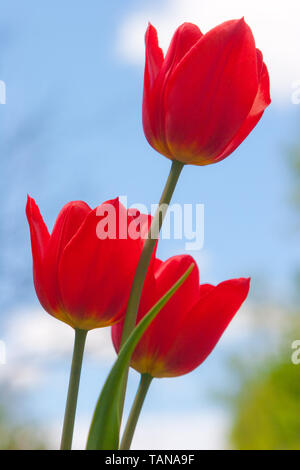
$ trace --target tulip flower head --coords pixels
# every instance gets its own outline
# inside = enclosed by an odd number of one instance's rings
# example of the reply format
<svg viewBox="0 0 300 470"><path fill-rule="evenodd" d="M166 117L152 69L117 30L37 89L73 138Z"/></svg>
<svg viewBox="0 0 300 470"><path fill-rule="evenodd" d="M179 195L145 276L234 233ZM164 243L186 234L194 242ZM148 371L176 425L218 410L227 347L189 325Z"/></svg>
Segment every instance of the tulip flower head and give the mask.
<svg viewBox="0 0 300 470"><path fill-rule="evenodd" d="M139 342L131 358L131 366L142 374L148 374L156 378L178 376L188 373L200 365L214 348L226 328L248 295L250 280L244 278L228 280L215 286L207 284L199 285L199 272L194 259L187 255L173 257L164 262L156 259L148 273L143 291L137 319L138 323L150 309L180 277L194 261L195 266L188 278L168 302L149 326ZM114 346L117 352L119 351L122 333L123 321L112 327L112 337Z"/></svg>
<svg viewBox="0 0 300 470"><path fill-rule="evenodd" d="M231 154L244 140L259 121L265 109L270 103L269 77L267 68L263 61L262 53L256 48L253 35L248 25L243 19L228 21L203 34L195 24L183 23L175 32L165 58L158 44L157 32L150 23L145 36L146 50L143 103L143 125L146 138L153 148L171 160L177 160L185 164L204 165L219 162Z"/></svg>
<svg viewBox="0 0 300 470"><path fill-rule="evenodd" d="M143 234L147 231L150 217L139 214L137 219L117 199L109 201L93 210L83 201L74 201L65 205L59 214L52 232L50 235L41 215L38 207L33 199L28 197L26 212L30 229L33 263L33 271L34 283L37 295L41 304L48 313L75 328L86 330L111 325L116 322L122 317L139 257L143 246L144 238ZM105 219L105 212L108 207L113 209L116 216L113 226L118 228L118 221L125 220L127 232L121 236L119 229L109 236L101 236L99 228ZM132 225L137 222L134 236L128 236L128 230L132 231Z"/></svg>

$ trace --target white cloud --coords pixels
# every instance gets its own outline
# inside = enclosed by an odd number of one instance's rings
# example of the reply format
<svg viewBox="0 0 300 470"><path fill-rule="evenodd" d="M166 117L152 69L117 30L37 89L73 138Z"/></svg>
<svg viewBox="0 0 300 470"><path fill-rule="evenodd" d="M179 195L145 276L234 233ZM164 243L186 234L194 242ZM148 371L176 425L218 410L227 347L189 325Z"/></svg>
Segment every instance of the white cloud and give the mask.
<svg viewBox="0 0 300 470"><path fill-rule="evenodd" d="M205 412L173 413L146 414L142 416L134 437L132 448L137 450L148 449L154 449L161 450L165 449L180 450L180 449L215 450L226 448L226 441L227 421L222 413L210 411Z"/></svg>
<svg viewBox="0 0 300 470"><path fill-rule="evenodd" d="M31 310L27 309L11 312L5 326L0 339L4 341L6 350L6 364L1 366L0 383L5 384L15 390L33 389L42 383L47 375L49 365L57 363L63 359L71 360L74 337L73 329L67 325L46 314L42 308L35 308ZM241 339L250 340L256 335L258 331L265 332L264 337L266 338L268 332L272 332L272 337L277 339L278 333L283 331L284 324L282 311L271 305L264 305L260 308L247 302L240 310L233 320L222 338L222 342L229 347L234 349ZM87 361L95 361L101 368L101 364L106 367L114 362L116 355L112 345L109 327L90 331L87 337L85 356Z"/></svg>
<svg viewBox="0 0 300 470"><path fill-rule="evenodd" d="M73 348L74 333L72 328L50 316L41 308L27 309L29 308L10 313L10 314L0 338L4 342L6 350L6 364L0 366L0 383L10 387L14 390L20 390L33 389L43 383L50 366L66 359L70 362ZM264 305L260 307L246 302L239 311L224 334L221 341L227 348L234 349L239 346L240 340L251 341L259 332L263 333L265 347L269 347L270 340L269 336L278 342L278 337L284 330L284 313L273 305ZM85 353L85 360L89 362L95 362L100 366L108 367L114 362L116 355L112 345L109 327L90 331L87 337Z"/></svg>
<svg viewBox="0 0 300 470"><path fill-rule="evenodd" d="M57 364L63 358L70 360L73 343L73 330L45 313L40 307L32 310L25 309L20 311L12 312L2 335L7 347L7 364L0 369L0 384L8 385L13 391L34 390L42 384L47 376L51 363ZM142 413L132 448L137 449L219 449L226 448L226 438L228 426L228 416L221 410L212 409L204 402L205 409L198 409L184 411L176 407L176 392L172 396L175 408L164 411L150 408ZM282 312L270 306L263 306L263 314L253 305L247 303L240 310L222 338L223 350L227 348L237 348L241 342L245 348L246 340L256 338L259 330L263 331L262 339L264 344L268 343L268 330L273 338L277 330L282 331ZM109 328L90 331L87 341L86 360L96 360L99 365L113 361L115 356L111 342ZM90 415L80 414L80 409L76 423L74 439L74 449L84 449L90 422ZM50 448L58 448L61 429L61 417L41 424L49 438ZM193 384L184 377L177 391L185 395L184 384ZM168 393L168 386L163 393ZM255 349L259 345L255 341ZM247 346L246 354L250 353Z"/></svg>
<svg viewBox="0 0 300 470"><path fill-rule="evenodd" d="M117 46L119 54L128 62L134 64L143 64L144 58L144 34L149 20L157 28L161 46L166 50L172 35L177 26L186 20L198 24L203 32L226 20L244 16L253 31L257 45L262 51L270 72L272 93L273 98L280 101L284 100L291 104L292 84L300 79L300 31L299 27L300 5L299 0L287 0L283 3L278 0L229 0L225 2L220 0L166 0L154 5L128 14L120 28Z"/></svg>
<svg viewBox="0 0 300 470"><path fill-rule="evenodd" d="M1 372L0 381L15 389L24 389L33 388L43 381L44 376L47 372L47 364L60 360L64 357L71 358L74 338L74 332L72 328L50 316L41 308L25 309L10 313L9 318L0 339L4 341L6 352L6 364L1 366ZM105 328L90 331L87 337L85 356L88 360L96 360L99 364L113 362L115 355L110 336L110 328Z"/></svg>
<svg viewBox="0 0 300 470"><path fill-rule="evenodd" d="M205 450L214 450L223 449L227 447L226 437L228 428L228 420L226 414L212 410L200 412L184 412L169 413L142 412L132 444L132 450L161 450L165 449L170 450L190 449ZM73 449L79 450L85 448L90 422L90 417L85 417L81 415L77 418L73 443ZM52 423L50 431L50 446L56 449L59 445L60 427L62 423Z"/></svg>
<svg viewBox="0 0 300 470"><path fill-rule="evenodd" d="M49 315L41 308L37 308L30 311L26 309L16 312L12 312L11 317L7 324L5 332L5 340L13 356L19 355L20 353L30 355L48 356L49 354L68 355L72 352L74 337L74 330L67 325ZM110 337L110 328L91 330L88 334L85 353L90 357L94 358L113 359L115 356Z"/></svg>

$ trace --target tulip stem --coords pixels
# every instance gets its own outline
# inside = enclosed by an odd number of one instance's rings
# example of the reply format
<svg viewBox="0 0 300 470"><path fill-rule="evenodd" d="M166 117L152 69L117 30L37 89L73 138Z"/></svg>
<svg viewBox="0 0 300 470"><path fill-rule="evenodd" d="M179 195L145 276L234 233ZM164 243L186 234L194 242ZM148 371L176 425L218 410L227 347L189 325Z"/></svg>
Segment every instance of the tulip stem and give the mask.
<svg viewBox="0 0 300 470"><path fill-rule="evenodd" d="M144 283L152 256L160 230L166 214L176 186L179 177L184 165L184 163L173 160L169 174L157 208L151 223L147 238L144 244L143 248L136 270L132 284L125 317L120 348L121 348L135 327L137 315L142 293ZM123 412L126 390L128 375L129 364L124 376L123 387L120 400L120 422L121 422Z"/></svg>
<svg viewBox="0 0 300 470"><path fill-rule="evenodd" d="M141 374L141 377L138 389L128 419L124 432L120 446L120 450L129 450L130 448L137 423L144 401L153 378L150 374Z"/></svg>
<svg viewBox="0 0 300 470"><path fill-rule="evenodd" d="M72 446L73 433L77 404L78 394L81 372L84 349L87 334L87 330L75 329L75 336L71 368L67 398L64 419L60 450L70 450Z"/></svg>
<svg viewBox="0 0 300 470"><path fill-rule="evenodd" d="M173 160L170 172L161 197L158 207L154 216L148 233L148 237L145 242L137 267L132 285L126 313L122 335L121 347L127 339L134 328L136 323L137 314L144 282L150 262L160 230L175 188L184 164L176 160Z"/></svg>
<svg viewBox="0 0 300 470"><path fill-rule="evenodd" d="M143 286L151 259L162 224L184 164L176 160L173 160L171 167L158 207L152 220L150 228L148 232L148 236L144 244L143 248L137 267L131 288L122 334L121 343L120 348L123 345L135 327L138 310L142 292ZM120 400L120 418L122 419L126 390L128 374L128 369L124 376L123 389Z"/></svg>

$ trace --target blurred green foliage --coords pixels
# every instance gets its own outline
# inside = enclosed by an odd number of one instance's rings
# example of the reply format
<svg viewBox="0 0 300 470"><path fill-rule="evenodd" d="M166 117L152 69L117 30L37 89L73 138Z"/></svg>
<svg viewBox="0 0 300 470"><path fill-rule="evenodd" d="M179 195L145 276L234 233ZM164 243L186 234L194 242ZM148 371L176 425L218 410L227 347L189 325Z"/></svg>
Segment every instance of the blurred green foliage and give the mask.
<svg viewBox="0 0 300 470"><path fill-rule="evenodd" d="M231 447L242 450L300 450L300 365L293 364L291 360L292 349L291 344L296 339L300 339L300 310L299 305L300 269L295 274L295 289L298 294L295 298L296 307L292 308L294 314L290 315L289 311L283 312L284 332L279 328L280 344L276 355L261 358L258 364L241 364L236 370L240 385L236 393L230 399L230 404L233 411L233 419L229 437ZM300 215L300 150L296 146L290 153L291 183L291 191L292 201L296 214Z"/></svg>
<svg viewBox="0 0 300 470"><path fill-rule="evenodd" d="M15 420L14 414L12 410L12 402L8 403L5 398L0 405L0 450L41 450L46 449L46 444L41 432L32 425L27 424L19 424L18 420Z"/></svg>
<svg viewBox="0 0 300 470"><path fill-rule="evenodd" d="M253 378L244 382L243 386L235 399L235 408L233 424L230 437L233 448L247 450L274 450L279 449L288 450L292 449L299 450L300 446L300 365L295 365L291 362L279 362L270 363L267 369L259 373Z"/></svg>

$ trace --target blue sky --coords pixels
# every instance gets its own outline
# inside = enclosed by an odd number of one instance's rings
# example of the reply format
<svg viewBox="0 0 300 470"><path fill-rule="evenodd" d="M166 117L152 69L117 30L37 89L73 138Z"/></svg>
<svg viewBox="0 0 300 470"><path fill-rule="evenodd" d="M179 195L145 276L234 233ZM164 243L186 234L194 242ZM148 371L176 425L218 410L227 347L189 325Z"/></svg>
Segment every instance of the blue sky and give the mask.
<svg viewBox="0 0 300 470"><path fill-rule="evenodd" d="M127 195L129 204L139 202L148 205L157 202L170 167L170 162L150 148L142 131L141 110L143 67L139 59L134 64L122 50L120 43L130 17L136 13L146 21L165 9L167 2L155 3L155 7L148 1L83 2L75 1L40 3L30 0L25 3L12 0L2 5L0 24L0 79L7 83L7 104L0 106L1 193L2 197L0 235L1 244L0 263L1 324L6 325L7 316L21 308L29 311L37 307L31 274L31 256L28 231L24 211L27 192L36 200L50 228L60 208L69 200L82 199L93 206L118 195ZM219 164L206 167L185 167L173 200L182 203L205 203L205 240L203 252L191 253L198 260L202 281L216 283L231 277L252 276L251 296L264 295L288 303L293 289L293 276L300 259L298 238L294 232L294 214L288 203L291 189L287 149L298 141L299 108L291 103L289 96L291 83L285 82L274 76L275 98L255 130L234 154ZM66 358L62 363L56 363L48 372L57 385L57 401L62 414L63 399L58 396L62 389L61 376L66 381ZM159 254L164 258L184 252L184 241L173 240L160 243ZM97 364L91 363L88 370L89 379L83 391L83 401L94 382L98 381ZM202 368L203 377L212 377L215 370L210 358ZM178 379L180 394L187 390L194 379ZM176 397L169 403L173 409L183 407L183 399ZM37 388L35 393L47 401L47 390ZM45 401L40 398L37 408L43 410ZM49 412L53 417L57 408L49 407ZM291 74L291 81L300 78ZM98 375L104 378L104 368ZM196 397L188 402L196 403ZM272 63L272 70L278 70Z"/></svg>

